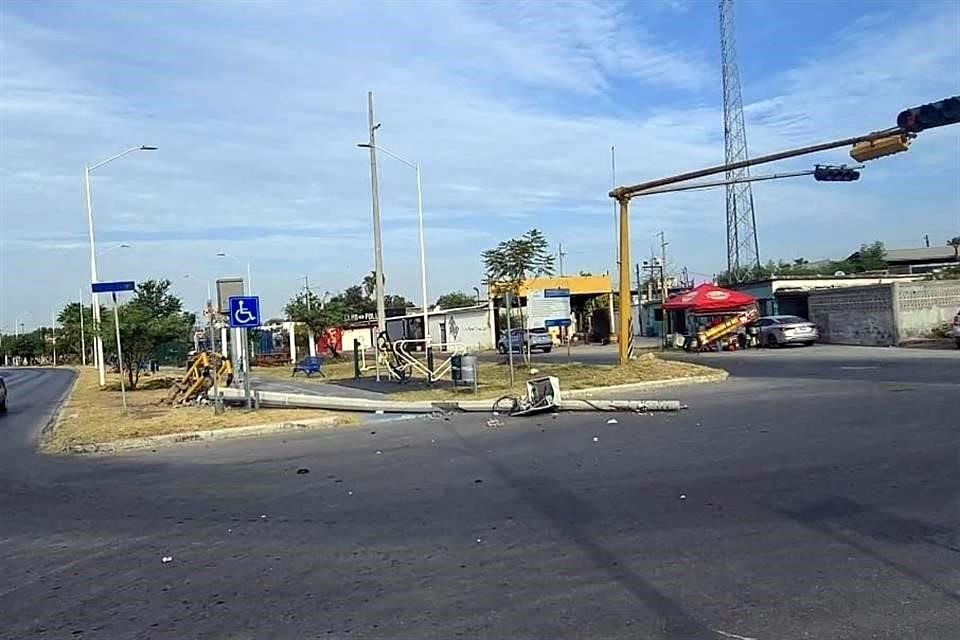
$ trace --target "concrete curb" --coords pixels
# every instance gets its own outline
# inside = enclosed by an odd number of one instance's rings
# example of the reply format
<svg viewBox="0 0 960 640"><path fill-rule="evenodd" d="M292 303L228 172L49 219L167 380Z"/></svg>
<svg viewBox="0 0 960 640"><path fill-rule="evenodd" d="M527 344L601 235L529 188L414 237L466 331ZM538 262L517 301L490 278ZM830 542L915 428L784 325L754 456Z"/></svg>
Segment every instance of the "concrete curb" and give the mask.
<svg viewBox="0 0 960 640"><path fill-rule="evenodd" d="M717 373L681 378L638 382L573 390L562 390L562 397L567 398L601 395L611 392L628 391L639 391L673 387L691 384L703 384L720 382L728 379L729 373L725 371L718 371Z"/></svg>
<svg viewBox="0 0 960 640"><path fill-rule="evenodd" d="M342 416L326 416L294 422L283 422L187 432L126 439L114 441L70 446L64 451L68 453L109 453L158 447L187 442L199 442L225 440L307 430L318 427L347 423Z"/></svg>

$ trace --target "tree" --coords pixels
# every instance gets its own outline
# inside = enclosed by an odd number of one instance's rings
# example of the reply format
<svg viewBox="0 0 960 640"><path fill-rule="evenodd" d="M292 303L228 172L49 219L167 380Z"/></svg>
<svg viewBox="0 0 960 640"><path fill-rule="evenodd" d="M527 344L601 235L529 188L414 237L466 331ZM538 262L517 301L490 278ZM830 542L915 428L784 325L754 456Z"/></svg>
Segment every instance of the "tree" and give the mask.
<svg viewBox="0 0 960 640"><path fill-rule="evenodd" d="M329 328L338 326L344 323L349 312L342 297L338 296L325 303L313 291L301 291L285 305L285 311L290 320L303 323L316 334L321 334Z"/></svg>
<svg viewBox="0 0 960 640"><path fill-rule="evenodd" d="M126 372L129 389L135 389L139 381L141 364L158 356L161 349L173 345L184 351L189 343L191 329L195 323L195 315L183 311L181 299L170 292L171 280L146 280L137 285L133 298L118 308L120 324L120 336L123 355L122 365ZM102 336L106 347L116 351L115 329L112 312L103 315Z"/></svg>
<svg viewBox="0 0 960 640"><path fill-rule="evenodd" d="M462 307L474 306L477 302L476 298L461 291L454 291L440 296L436 302L436 306L442 309L448 309Z"/></svg>
<svg viewBox="0 0 960 640"><path fill-rule="evenodd" d="M883 243L878 240L868 245L863 243L859 250L850 261L854 266L856 271L866 271L881 270L886 268L886 251Z"/></svg>
<svg viewBox="0 0 960 640"><path fill-rule="evenodd" d="M91 305L83 305L83 330L84 340L81 341L80 302L71 302L64 306L57 316L58 327L57 332L57 342L58 352L64 355L71 354L75 355L77 359L81 359L81 346L84 342L88 353L92 353L95 334L92 309ZM107 307L101 307L101 317L106 317L108 313Z"/></svg>
<svg viewBox="0 0 960 640"><path fill-rule="evenodd" d="M496 247L482 252L482 257L485 267L487 285L502 290L508 290L516 294L523 283L530 276L552 275L554 270L554 255L550 253L548 243L544 235L538 229L531 229L520 237L500 242Z"/></svg>
<svg viewBox="0 0 960 640"><path fill-rule="evenodd" d="M948 241L947 245L952 247L954 251L956 260L960 262L960 236L955 236Z"/></svg>

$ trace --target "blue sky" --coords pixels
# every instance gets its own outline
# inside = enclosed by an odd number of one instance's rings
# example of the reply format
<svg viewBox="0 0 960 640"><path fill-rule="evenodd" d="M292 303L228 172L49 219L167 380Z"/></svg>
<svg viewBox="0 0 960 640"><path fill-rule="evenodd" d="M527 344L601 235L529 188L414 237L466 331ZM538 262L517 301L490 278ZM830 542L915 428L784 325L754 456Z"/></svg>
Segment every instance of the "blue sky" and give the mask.
<svg viewBox="0 0 960 640"><path fill-rule="evenodd" d="M9 331L18 315L28 326L49 323L50 309L89 290L89 261L82 187L83 167L136 144L157 145L156 152L133 154L95 172L93 190L101 279L169 277L192 309L202 305L206 279L242 273L240 264L214 255L221 250L252 262L254 286L269 313L277 314L307 273L315 289L337 291L360 280L372 265L368 155L354 145L366 138L366 91L375 91L380 144L422 164L430 298L455 288L469 291L481 281L480 250L535 226L565 247L567 271L611 269L615 245L609 150L617 146L618 183L638 182L723 161L718 14L715 1L651 0L643 2L450 2L242 2L6 2L0 5L0 326ZM758 154L889 126L904 107L956 94L960 88L960 5L949 2L771 2L745 0L738 3L738 42L750 152ZM838 257L875 238L892 247L918 246L926 232L937 245L960 232L960 126L924 133L908 153L871 163L856 184L818 184L804 178L754 186L761 258ZM667 233L673 264L704 275L721 270L725 261L723 192L715 191L644 198L633 203L633 256L648 255L658 229ZM419 302L415 180L409 167L381 158L385 267L389 289ZM805 169L815 162L850 162L843 150L778 166Z"/></svg>

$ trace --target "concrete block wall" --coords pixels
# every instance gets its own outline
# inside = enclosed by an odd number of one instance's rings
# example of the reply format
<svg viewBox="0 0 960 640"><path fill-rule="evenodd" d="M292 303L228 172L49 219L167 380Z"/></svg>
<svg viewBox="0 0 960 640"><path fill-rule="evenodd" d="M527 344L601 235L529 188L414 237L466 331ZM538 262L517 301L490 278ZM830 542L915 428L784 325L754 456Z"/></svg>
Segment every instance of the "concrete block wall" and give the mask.
<svg viewBox="0 0 960 640"><path fill-rule="evenodd" d="M960 280L945 280L904 283L894 284L895 311L898 342L930 336L932 331L937 325L951 321L960 308Z"/></svg>
<svg viewBox="0 0 960 640"><path fill-rule="evenodd" d="M885 346L897 344L897 335L893 284L867 286L813 291L809 295L809 319L820 327L822 342L871 346Z"/></svg>

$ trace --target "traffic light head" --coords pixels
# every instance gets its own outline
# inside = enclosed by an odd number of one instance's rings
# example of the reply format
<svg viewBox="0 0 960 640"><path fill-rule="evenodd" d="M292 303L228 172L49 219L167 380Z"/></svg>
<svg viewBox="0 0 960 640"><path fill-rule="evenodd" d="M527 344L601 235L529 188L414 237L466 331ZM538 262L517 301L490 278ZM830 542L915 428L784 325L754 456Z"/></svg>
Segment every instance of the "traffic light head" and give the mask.
<svg viewBox="0 0 960 640"><path fill-rule="evenodd" d="M814 178L818 181L854 181L858 180L860 176L859 172L844 165L838 166L820 165L816 165L814 171Z"/></svg>
<svg viewBox="0 0 960 640"><path fill-rule="evenodd" d="M960 122L960 96L954 96L940 101L905 110L898 115L897 124L903 130L913 133L917 133L923 130Z"/></svg>
<svg viewBox="0 0 960 640"><path fill-rule="evenodd" d="M864 162L908 150L911 140L910 136L905 134L898 134L873 140L866 141L855 144L850 152L851 157L858 162Z"/></svg>

